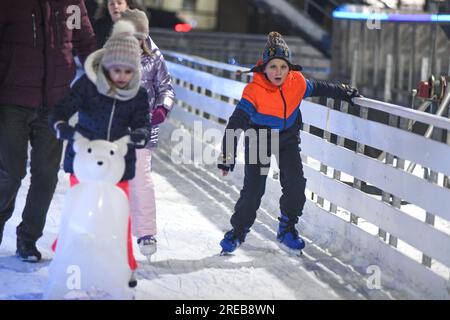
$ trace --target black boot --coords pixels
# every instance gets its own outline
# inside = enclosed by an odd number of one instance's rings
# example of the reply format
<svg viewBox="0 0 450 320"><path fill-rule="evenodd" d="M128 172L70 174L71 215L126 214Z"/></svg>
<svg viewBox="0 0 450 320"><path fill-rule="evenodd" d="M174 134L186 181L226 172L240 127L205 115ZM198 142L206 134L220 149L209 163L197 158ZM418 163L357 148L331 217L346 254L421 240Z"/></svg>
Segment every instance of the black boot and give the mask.
<svg viewBox="0 0 450 320"><path fill-rule="evenodd" d="M36 247L36 242L34 241L17 239L17 249L16 254L22 261L27 262L37 262L41 260L41 254Z"/></svg>

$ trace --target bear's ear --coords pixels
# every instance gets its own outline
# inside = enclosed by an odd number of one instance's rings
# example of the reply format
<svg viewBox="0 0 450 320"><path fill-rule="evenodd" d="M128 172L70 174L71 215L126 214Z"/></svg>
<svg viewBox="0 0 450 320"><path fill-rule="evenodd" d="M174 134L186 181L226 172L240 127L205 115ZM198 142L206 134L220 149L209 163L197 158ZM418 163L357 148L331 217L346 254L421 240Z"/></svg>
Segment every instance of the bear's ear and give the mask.
<svg viewBox="0 0 450 320"><path fill-rule="evenodd" d="M129 135L127 135L123 137L113 142L113 143L117 145L118 149L119 152L124 156L125 156L128 150L128 145L126 144L130 143L130 139Z"/></svg>
<svg viewBox="0 0 450 320"><path fill-rule="evenodd" d="M91 141L87 139L77 132L75 132L74 137L74 141L73 148L76 153L77 153Z"/></svg>

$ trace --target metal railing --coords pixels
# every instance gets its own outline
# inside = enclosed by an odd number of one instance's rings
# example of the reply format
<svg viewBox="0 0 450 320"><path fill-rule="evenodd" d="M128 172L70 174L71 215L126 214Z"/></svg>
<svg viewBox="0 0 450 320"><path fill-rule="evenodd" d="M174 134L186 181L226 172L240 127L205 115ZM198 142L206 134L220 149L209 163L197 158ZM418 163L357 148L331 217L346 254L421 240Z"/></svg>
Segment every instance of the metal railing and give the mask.
<svg viewBox="0 0 450 320"><path fill-rule="evenodd" d="M441 27L450 25L434 23L408 23L380 22L377 27L369 26L369 21L345 20L335 19L333 31L332 68L332 77L341 81L351 83L359 88L362 93L366 96L403 105L412 106L412 91L420 81L428 79L431 74L437 76L448 75L450 71L450 40Z"/></svg>

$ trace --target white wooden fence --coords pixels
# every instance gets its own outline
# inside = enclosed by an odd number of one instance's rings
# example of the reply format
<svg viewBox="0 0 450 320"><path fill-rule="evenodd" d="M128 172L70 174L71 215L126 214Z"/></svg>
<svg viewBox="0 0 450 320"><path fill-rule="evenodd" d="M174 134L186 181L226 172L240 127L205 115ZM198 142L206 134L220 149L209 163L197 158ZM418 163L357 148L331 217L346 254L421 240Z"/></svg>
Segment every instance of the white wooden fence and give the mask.
<svg viewBox="0 0 450 320"><path fill-rule="evenodd" d="M418 296L424 298L450 299L450 191L447 178L450 174L450 144L407 131L408 122L415 121L434 126L438 130L450 130L450 120L414 110L364 98L358 98L354 100L360 107L360 116L349 114L347 102L338 104L339 108L333 108L334 101L327 99L327 106L303 100L300 108L303 116L304 127L301 133L301 152L307 184L307 201L299 226L300 233L337 258L352 264L361 272L374 265L381 269L381 286L386 287L399 287L403 281L414 284ZM169 52L172 62L167 62L174 81L177 98L177 103L170 116L172 128L181 127L191 131L200 124L203 130L214 129L223 133L226 123L242 93L245 83L236 80L235 66ZM276 167L268 180L264 205L276 215L279 211L278 204L280 190ZM374 109L389 113L391 124L396 124L400 120L399 127L373 121L367 119L368 109ZM238 164L230 179L238 186L242 185L243 166ZM378 158L370 157L363 153L366 145L384 151ZM202 142L218 152L221 140L209 142L201 135ZM348 148L348 141L356 142L356 150ZM411 173L406 168L408 164L417 164ZM170 139L170 130L166 130L164 139Z"/></svg>

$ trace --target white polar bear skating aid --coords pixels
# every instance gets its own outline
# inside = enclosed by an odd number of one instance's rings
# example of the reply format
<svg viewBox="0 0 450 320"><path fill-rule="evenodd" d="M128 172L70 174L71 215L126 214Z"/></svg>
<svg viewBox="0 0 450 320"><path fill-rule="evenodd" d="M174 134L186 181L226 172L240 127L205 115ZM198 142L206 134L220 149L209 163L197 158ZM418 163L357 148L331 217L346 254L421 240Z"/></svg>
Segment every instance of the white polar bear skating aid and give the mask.
<svg viewBox="0 0 450 320"><path fill-rule="evenodd" d="M127 152L128 136L114 142L110 142L103 140L88 140L77 134L74 144L74 173L80 183L69 189L66 195L61 220L61 225L55 254L49 268L49 280L44 293L44 299L78 299L82 298L127 299L132 298L132 291L128 285L131 274L127 256L127 230L129 214L129 208L127 196L116 184L120 181L125 169L125 162L124 158Z"/></svg>

